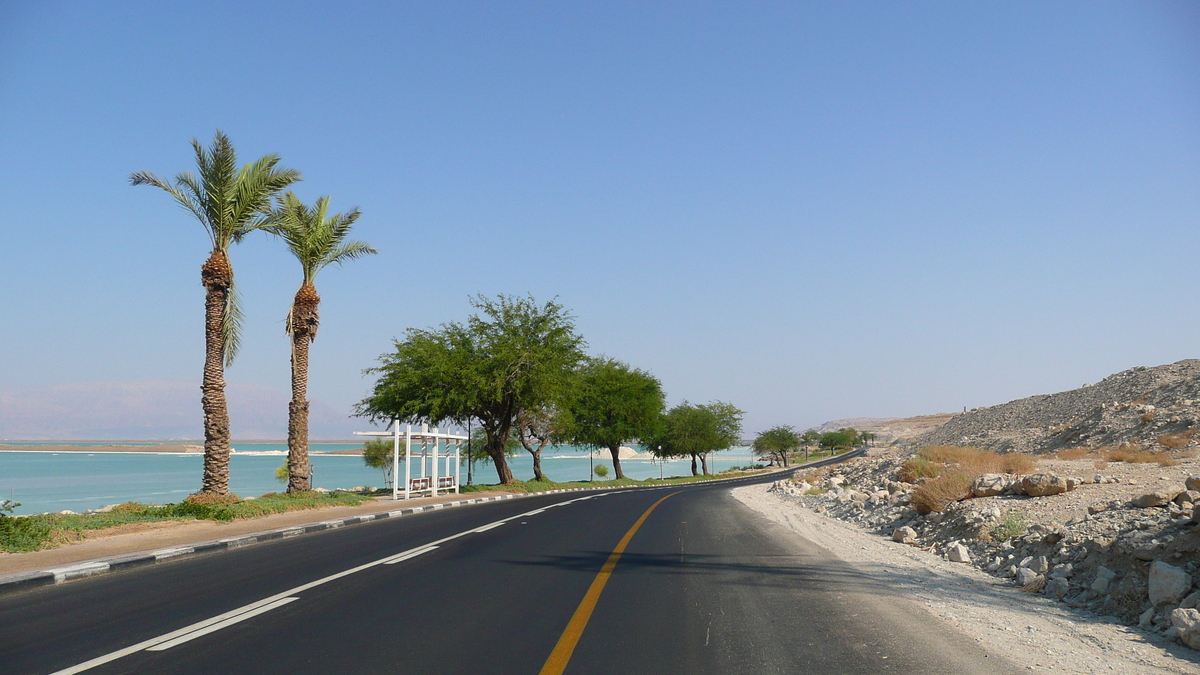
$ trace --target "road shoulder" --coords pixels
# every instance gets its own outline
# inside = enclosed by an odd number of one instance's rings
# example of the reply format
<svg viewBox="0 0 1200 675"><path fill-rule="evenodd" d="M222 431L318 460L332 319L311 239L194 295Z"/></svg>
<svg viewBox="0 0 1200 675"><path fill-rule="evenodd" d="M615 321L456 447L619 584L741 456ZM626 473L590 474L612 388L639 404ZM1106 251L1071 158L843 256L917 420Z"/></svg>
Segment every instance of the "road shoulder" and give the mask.
<svg viewBox="0 0 1200 675"><path fill-rule="evenodd" d="M864 532L837 520L826 518L768 491L768 484L734 488L733 497L802 538L824 548L878 582L901 591L947 625L1033 672L1087 674L1101 672L1165 675L1169 673L1200 674L1200 668L1192 661L1174 656L1184 648L1108 620L1078 613L1045 598L1021 593L979 570L950 562Z"/></svg>

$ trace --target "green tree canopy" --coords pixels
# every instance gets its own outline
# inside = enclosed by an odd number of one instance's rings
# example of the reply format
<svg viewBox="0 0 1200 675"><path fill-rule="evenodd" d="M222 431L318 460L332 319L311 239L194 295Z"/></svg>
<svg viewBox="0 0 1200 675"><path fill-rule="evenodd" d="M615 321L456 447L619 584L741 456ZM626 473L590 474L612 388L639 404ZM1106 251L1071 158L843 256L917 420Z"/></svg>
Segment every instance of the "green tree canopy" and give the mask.
<svg viewBox="0 0 1200 675"><path fill-rule="evenodd" d="M660 381L652 375L614 359L600 357L586 360L578 381L578 394L571 409L572 427L569 435L574 443L609 450L617 479L625 478L618 458L621 445L636 439L644 439L654 435L666 403Z"/></svg>
<svg viewBox="0 0 1200 675"><path fill-rule="evenodd" d="M852 448L860 443L860 438L858 432L852 428L847 428L832 432L822 433L819 439L820 446L832 450Z"/></svg>
<svg viewBox="0 0 1200 675"><path fill-rule="evenodd" d="M496 468L501 484L514 481L505 455L520 411L538 409L561 399L583 359L584 340L576 333L573 317L554 301L539 305L532 297L500 296L494 299L477 296L470 303L479 311L464 323L450 322L437 329L408 329L404 340L395 341L395 352L380 356L381 365L366 372L379 375L372 394L356 405L356 414L375 420L399 419L411 423L464 423L469 419L478 420L486 441L484 449Z"/></svg>
<svg viewBox="0 0 1200 675"><path fill-rule="evenodd" d="M726 449L737 444L742 432L741 420L744 412L727 402L714 401L704 405L694 405L684 401L670 410L662 417L658 434L647 441L653 452L661 457L692 457L692 474L697 476L697 460L699 459L704 473L709 474L705 455L710 452Z"/></svg>
<svg viewBox="0 0 1200 675"><path fill-rule="evenodd" d="M788 466L788 455L800 446L800 438L792 426L780 425L759 433L753 442L752 451L757 456L771 458L782 466Z"/></svg>

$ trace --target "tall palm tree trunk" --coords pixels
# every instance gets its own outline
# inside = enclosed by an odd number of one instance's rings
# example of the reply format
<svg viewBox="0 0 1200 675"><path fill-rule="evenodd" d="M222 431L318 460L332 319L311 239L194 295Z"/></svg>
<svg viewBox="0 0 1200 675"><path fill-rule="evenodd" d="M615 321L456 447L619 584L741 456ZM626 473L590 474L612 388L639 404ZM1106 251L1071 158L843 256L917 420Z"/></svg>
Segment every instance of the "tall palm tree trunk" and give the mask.
<svg viewBox="0 0 1200 675"><path fill-rule="evenodd" d="M318 307L320 300L313 285L307 282L298 290L293 303L289 326L292 340L292 399L289 405L288 440L289 452L288 456L289 478L288 492L311 490L309 475L308 436L309 403L307 399L307 390L309 347L319 323Z"/></svg>
<svg viewBox="0 0 1200 675"><path fill-rule="evenodd" d="M225 252L215 249L201 269L202 285L206 288L205 311L205 361L201 388L205 439L203 478L201 492L219 495L228 495L230 426L223 375L225 352L224 326L226 306L232 283L232 268Z"/></svg>

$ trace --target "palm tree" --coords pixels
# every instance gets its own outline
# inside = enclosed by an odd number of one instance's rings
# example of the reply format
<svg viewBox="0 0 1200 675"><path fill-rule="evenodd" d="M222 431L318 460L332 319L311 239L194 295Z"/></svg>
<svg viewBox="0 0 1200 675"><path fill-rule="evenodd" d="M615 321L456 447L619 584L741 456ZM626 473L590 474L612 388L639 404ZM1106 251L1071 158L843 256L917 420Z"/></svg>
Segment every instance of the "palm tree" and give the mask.
<svg viewBox="0 0 1200 675"><path fill-rule="evenodd" d="M289 492L310 490L308 452L308 420L309 404L307 396L309 345L315 338L319 323L318 307L320 300L314 285L315 276L322 268L378 252L363 241L344 241L361 212L355 208L346 213L327 215L329 196L320 197L312 207L306 207L293 193L289 192L278 199L270 231L283 239L302 266L303 281L294 298L285 327L291 340L292 399L289 405L288 440Z"/></svg>
<svg viewBox="0 0 1200 675"><path fill-rule="evenodd" d="M266 155L256 161L237 168L236 153L228 137L218 129L208 151L196 139L192 140L199 175L181 171L171 183L150 172L135 172L130 179L132 185L151 185L166 191L186 210L198 219L210 236L213 250L201 269L201 283L206 289L205 312L205 359L201 389L205 439L204 472L201 493L228 495L230 426L224 387L224 368L232 364L239 345L241 315L228 248L249 233L267 226L272 197L301 178L298 171L277 166L280 159L276 154Z"/></svg>

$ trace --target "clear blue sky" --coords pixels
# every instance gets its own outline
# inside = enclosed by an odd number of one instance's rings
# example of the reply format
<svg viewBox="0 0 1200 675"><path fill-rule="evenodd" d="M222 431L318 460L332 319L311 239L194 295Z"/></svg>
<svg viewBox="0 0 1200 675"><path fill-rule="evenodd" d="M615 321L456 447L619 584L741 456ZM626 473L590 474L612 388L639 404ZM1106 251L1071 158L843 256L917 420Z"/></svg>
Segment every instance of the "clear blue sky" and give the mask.
<svg viewBox="0 0 1200 675"><path fill-rule="evenodd" d="M745 408L750 432L779 422L806 426L842 416L897 416L958 409L1078 386L1124 368L1200 356L1200 5L1194 2L866 3L64 3L0 2L0 198L5 257L0 271L0 386L37 386L101 380L196 379L201 367L204 232L161 192L127 185L134 169L170 175L193 166L188 141L223 128L246 161L273 151L306 176L296 191L307 200L329 193L335 209L362 208L358 233L382 254L320 275L323 324L313 352L311 397L348 410L371 384L359 374L406 329L466 318L470 293L556 296L573 311L592 351L628 361L661 377L671 401L724 399ZM299 279L297 265L278 243L256 236L232 253L249 315L242 354L226 379L288 389L288 356L282 320Z"/></svg>

